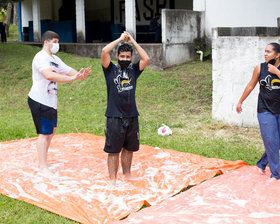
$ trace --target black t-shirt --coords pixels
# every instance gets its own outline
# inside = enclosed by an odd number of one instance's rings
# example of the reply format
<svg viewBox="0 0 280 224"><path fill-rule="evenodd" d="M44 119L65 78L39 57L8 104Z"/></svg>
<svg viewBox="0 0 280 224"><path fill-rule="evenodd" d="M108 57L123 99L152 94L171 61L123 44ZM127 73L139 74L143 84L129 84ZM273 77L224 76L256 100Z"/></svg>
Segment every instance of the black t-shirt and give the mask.
<svg viewBox="0 0 280 224"><path fill-rule="evenodd" d="M280 114L280 80L278 76L269 72L268 69L267 63L262 63L261 66L259 80L260 87L258 99L258 110L257 108L258 113L266 112L270 112L274 114ZM280 69L280 66L277 68Z"/></svg>
<svg viewBox="0 0 280 224"><path fill-rule="evenodd" d="M105 115L107 117L136 117L140 115L137 110L135 98L136 84L137 79L140 75L143 72L139 70L139 61L136 63L130 64L128 68L122 71L119 66L111 62L107 69L103 67L103 70L106 81L107 89L107 109Z"/></svg>

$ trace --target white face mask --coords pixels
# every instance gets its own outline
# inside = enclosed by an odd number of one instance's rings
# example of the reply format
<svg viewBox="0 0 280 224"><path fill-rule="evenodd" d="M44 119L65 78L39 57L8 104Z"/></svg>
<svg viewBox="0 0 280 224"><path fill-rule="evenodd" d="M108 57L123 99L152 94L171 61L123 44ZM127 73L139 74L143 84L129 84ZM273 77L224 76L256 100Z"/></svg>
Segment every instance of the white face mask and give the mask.
<svg viewBox="0 0 280 224"><path fill-rule="evenodd" d="M54 54L56 54L59 50L59 43L52 43L52 48L51 46L50 51Z"/></svg>

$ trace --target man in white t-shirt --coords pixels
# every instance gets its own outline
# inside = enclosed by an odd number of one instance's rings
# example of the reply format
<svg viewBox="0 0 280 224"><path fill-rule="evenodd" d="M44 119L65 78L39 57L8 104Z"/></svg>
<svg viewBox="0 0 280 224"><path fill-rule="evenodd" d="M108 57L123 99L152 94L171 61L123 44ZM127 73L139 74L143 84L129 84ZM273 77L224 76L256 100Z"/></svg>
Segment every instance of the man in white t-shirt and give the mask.
<svg viewBox="0 0 280 224"><path fill-rule="evenodd" d="M52 176L52 174L48 167L47 160L47 153L57 125L57 83L65 83L87 78L91 71L89 67L85 69L82 68L79 72L68 66L58 57L54 55L59 49L59 35L56 33L51 31L47 31L42 35L43 48L35 56L32 63L32 76L33 84L28 96L28 102L36 129L38 135L37 148L40 171L40 173L46 176Z"/></svg>

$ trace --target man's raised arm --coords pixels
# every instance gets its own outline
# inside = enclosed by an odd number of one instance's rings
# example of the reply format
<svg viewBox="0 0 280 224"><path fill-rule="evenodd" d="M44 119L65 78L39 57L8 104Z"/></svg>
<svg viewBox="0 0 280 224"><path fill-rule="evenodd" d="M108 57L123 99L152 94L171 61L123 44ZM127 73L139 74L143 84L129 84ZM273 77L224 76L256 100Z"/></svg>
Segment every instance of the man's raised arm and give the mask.
<svg viewBox="0 0 280 224"><path fill-rule="evenodd" d="M102 50L101 60L102 64L102 66L107 69L110 64L111 60L110 53L120 42L124 41L126 36L128 35L124 33L126 32L122 33L120 37L114 41L105 46Z"/></svg>
<svg viewBox="0 0 280 224"><path fill-rule="evenodd" d="M140 46L128 32L123 32L127 35L128 35L130 41L134 46L138 53L141 59L140 60L139 69L140 71L144 70L148 63L150 59L148 55L144 49Z"/></svg>

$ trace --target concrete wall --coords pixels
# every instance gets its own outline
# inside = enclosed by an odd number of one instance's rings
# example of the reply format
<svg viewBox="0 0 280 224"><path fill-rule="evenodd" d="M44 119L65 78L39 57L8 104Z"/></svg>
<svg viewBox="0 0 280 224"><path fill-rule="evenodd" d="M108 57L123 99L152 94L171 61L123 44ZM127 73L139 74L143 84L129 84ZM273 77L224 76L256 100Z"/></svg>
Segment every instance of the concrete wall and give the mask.
<svg viewBox="0 0 280 224"><path fill-rule="evenodd" d="M64 52L76 54L83 56L91 57L96 58L101 58L101 52L103 47L105 47L106 43L99 43L81 44L71 43L63 44L65 43L60 43L60 50ZM141 44L141 46L148 54L150 58L149 66L155 69L159 70L163 68L163 49L162 44ZM133 61L136 61L140 59L140 58L138 54L134 49L133 56ZM111 56L112 60L116 60L116 49L115 49L111 52Z"/></svg>
<svg viewBox="0 0 280 224"><path fill-rule="evenodd" d="M212 32L212 28L219 27L255 27L259 26L266 27L277 27L277 17L279 17L280 1L278 0L195 0L194 5L194 10L200 11L199 6L203 12L203 5L205 1L205 34L207 38L211 38Z"/></svg>
<svg viewBox="0 0 280 224"><path fill-rule="evenodd" d="M256 28L252 27L247 29L237 28L217 28L213 30L212 43L212 51L213 71L212 75L213 83L212 118L226 123L240 126L253 127L258 126L257 117L257 100L259 88L258 84L249 96L243 103L243 111L240 115L236 113L236 106L245 88L252 76L253 71L256 66L264 61L264 50L267 44L271 42L280 42L280 33L278 28ZM245 36L249 34L251 36Z"/></svg>
<svg viewBox="0 0 280 224"><path fill-rule="evenodd" d="M162 32L163 54L163 64L164 68L190 61L194 59L196 54L195 49L194 50L195 45L194 41L198 38L204 38L204 12L196 12L188 10L177 10L163 9L162 12Z"/></svg>

